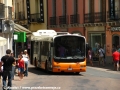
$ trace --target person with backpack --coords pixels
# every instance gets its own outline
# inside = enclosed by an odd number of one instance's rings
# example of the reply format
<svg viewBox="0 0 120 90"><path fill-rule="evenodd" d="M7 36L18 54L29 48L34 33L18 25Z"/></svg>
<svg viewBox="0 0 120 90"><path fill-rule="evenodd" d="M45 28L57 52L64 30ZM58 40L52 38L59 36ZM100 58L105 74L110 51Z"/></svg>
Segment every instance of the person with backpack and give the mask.
<svg viewBox="0 0 120 90"><path fill-rule="evenodd" d="M99 66L101 61L102 63L102 65L105 66L105 59L104 61L105 57L105 52L103 48L102 47L101 45L98 51L99 55Z"/></svg>
<svg viewBox="0 0 120 90"><path fill-rule="evenodd" d="M12 64L16 64L15 60L11 55L11 50L9 49L6 50L6 55L1 58L1 62L0 67L1 68L3 64L3 75L2 73L3 79L3 85L2 89L5 90L7 89L5 88L10 87L12 87ZM8 77L8 83L6 87L6 81ZM10 90L12 90L10 88L6 90Z"/></svg>

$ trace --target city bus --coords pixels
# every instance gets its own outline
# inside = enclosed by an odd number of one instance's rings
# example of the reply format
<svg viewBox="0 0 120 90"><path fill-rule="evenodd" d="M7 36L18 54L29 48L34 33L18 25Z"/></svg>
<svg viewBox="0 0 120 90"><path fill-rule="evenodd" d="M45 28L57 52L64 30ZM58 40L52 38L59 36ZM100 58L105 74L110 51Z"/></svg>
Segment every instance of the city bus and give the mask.
<svg viewBox="0 0 120 90"><path fill-rule="evenodd" d="M47 71L56 72L73 72L77 74L79 74L81 72L85 72L86 70L86 40L84 36L76 34L64 33L57 33L56 31L52 30L38 30L38 31L31 33L34 34L30 37L31 43L31 65L32 63L35 67L43 69Z"/></svg>

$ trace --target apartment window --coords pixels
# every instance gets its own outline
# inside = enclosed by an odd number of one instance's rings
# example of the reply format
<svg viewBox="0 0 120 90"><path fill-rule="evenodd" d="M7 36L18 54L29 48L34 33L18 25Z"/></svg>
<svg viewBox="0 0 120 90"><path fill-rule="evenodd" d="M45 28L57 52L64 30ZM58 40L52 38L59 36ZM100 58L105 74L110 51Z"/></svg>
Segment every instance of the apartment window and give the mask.
<svg viewBox="0 0 120 90"><path fill-rule="evenodd" d="M90 13L94 13L94 0L89 0L89 11Z"/></svg>
<svg viewBox="0 0 120 90"><path fill-rule="evenodd" d="M67 12L66 7L66 0L64 0L62 1L63 5L63 15L66 15L66 10Z"/></svg>
<svg viewBox="0 0 120 90"><path fill-rule="evenodd" d="M53 5L52 9L53 13L52 11L54 18L56 15L56 0L52 0L52 5L53 3L52 7Z"/></svg>
<svg viewBox="0 0 120 90"><path fill-rule="evenodd" d="M78 0L74 0L74 14L77 14L78 12Z"/></svg>

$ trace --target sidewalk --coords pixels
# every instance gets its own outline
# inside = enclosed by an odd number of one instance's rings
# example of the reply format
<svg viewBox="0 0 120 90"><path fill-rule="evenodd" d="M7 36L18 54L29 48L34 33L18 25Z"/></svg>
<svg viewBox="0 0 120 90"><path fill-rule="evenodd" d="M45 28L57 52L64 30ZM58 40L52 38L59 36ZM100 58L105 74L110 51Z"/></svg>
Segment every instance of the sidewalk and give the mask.
<svg viewBox="0 0 120 90"><path fill-rule="evenodd" d="M87 67L93 69L99 70L112 73L119 73L120 75L120 69L119 67L119 71L114 70L114 67L112 63L105 63L105 66L102 66L102 64L100 65L98 65L98 62L93 62L93 66L92 67L88 61L87 63Z"/></svg>

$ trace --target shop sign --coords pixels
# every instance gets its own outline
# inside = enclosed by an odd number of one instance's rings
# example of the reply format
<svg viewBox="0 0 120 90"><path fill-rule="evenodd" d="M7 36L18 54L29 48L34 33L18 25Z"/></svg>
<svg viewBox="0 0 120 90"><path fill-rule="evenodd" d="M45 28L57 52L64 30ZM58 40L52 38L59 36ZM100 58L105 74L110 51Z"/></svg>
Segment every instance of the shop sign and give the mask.
<svg viewBox="0 0 120 90"><path fill-rule="evenodd" d="M111 27L111 31L120 31L120 27Z"/></svg>

